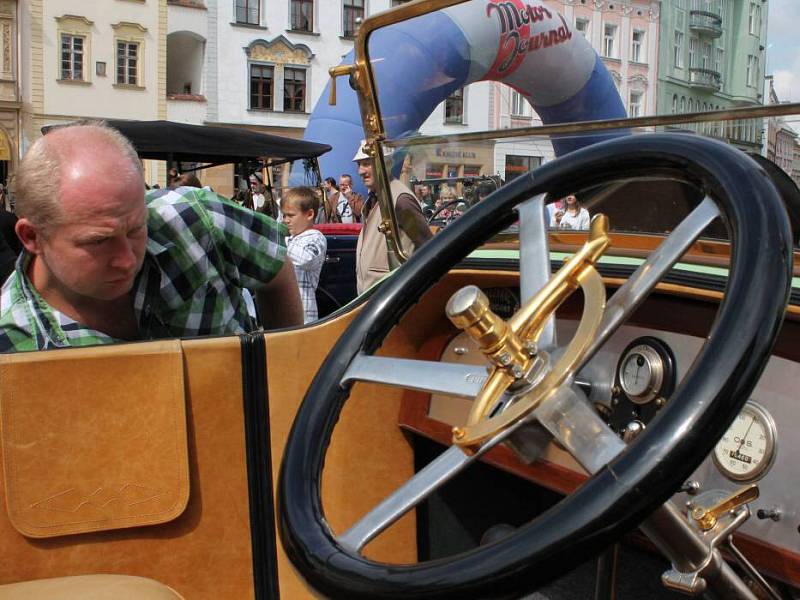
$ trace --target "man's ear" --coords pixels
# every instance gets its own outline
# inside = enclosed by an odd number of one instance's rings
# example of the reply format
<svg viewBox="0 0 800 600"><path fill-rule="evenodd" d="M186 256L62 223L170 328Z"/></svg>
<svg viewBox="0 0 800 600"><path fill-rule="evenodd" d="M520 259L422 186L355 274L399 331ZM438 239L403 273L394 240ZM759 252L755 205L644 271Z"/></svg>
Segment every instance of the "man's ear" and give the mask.
<svg viewBox="0 0 800 600"><path fill-rule="evenodd" d="M15 231L22 244L29 253L34 254L40 254L42 245L42 232L34 226L32 222L25 218L20 218L15 225Z"/></svg>

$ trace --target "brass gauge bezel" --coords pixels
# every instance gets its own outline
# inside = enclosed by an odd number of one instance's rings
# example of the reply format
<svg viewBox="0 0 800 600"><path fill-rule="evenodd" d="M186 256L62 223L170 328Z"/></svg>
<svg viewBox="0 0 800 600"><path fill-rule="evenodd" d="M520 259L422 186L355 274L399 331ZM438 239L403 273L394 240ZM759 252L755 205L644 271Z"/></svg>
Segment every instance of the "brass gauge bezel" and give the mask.
<svg viewBox="0 0 800 600"><path fill-rule="evenodd" d="M741 482L751 482L756 481L764 477L774 463L777 452L777 429L774 419L766 409L754 400L748 400L743 407L739 414L749 413L753 415L764 431L766 445L764 459L751 471L745 474L739 474L732 472L729 468L722 464L717 455L717 449L722 440L718 441L711 454L714 465L722 475L732 481ZM726 433L730 430L730 426Z"/></svg>

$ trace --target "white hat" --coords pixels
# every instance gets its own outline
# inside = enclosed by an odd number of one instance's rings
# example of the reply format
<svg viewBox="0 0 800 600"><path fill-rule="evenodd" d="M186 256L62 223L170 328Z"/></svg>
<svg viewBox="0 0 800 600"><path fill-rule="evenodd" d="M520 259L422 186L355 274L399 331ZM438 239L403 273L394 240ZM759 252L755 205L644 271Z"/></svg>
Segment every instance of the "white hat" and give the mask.
<svg viewBox="0 0 800 600"><path fill-rule="evenodd" d="M362 139L359 143L357 150L351 161L355 162L371 158L367 154L363 152L363 148L366 144L366 140ZM389 147L385 147L383 154L384 158L390 157L393 152L393 148Z"/></svg>

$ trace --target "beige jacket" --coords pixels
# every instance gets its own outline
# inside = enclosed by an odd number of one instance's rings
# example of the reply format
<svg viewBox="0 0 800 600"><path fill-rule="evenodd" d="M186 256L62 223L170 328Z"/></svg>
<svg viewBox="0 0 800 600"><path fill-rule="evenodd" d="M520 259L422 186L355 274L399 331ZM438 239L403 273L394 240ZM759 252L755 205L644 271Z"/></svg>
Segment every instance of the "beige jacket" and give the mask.
<svg viewBox="0 0 800 600"><path fill-rule="evenodd" d="M356 262L357 288L358 295L362 293L389 272L388 256L385 236L378 230L381 220L380 207L376 205L371 208L368 215L364 221L357 245ZM390 186L394 204L402 193L410 194L414 198L413 192L398 180L392 180ZM414 251L414 245L411 238L400 228L400 237L401 247L408 256Z"/></svg>

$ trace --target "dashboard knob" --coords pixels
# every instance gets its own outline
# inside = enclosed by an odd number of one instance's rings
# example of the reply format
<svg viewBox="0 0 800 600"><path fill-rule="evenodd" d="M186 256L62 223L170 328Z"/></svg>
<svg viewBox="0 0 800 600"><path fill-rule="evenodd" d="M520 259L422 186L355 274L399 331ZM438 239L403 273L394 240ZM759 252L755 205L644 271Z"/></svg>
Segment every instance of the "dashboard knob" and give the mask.
<svg viewBox="0 0 800 600"><path fill-rule="evenodd" d="M768 510L766 509L758 509L756 513L757 518L761 520L770 519L774 521L779 521L781 517L781 512L778 507L774 507Z"/></svg>

